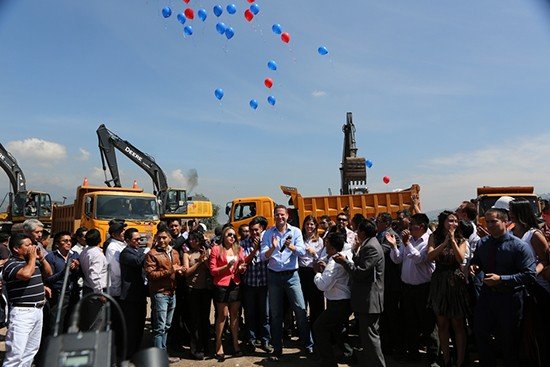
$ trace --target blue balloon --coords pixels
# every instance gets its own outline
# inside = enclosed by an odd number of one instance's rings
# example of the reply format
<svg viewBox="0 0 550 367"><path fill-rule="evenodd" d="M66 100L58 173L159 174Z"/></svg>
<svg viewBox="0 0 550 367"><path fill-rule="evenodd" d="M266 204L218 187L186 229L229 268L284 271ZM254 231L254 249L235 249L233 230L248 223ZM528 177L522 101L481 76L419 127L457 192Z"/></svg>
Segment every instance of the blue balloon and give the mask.
<svg viewBox="0 0 550 367"><path fill-rule="evenodd" d="M185 26L184 29L184 34L188 36L192 35L193 34L193 30L192 26Z"/></svg>
<svg viewBox="0 0 550 367"><path fill-rule="evenodd" d="M277 63L273 60L269 60L267 64L267 65L270 70L275 70L273 71L277 70Z"/></svg>
<svg viewBox="0 0 550 367"><path fill-rule="evenodd" d="M177 15L177 19L181 24L185 24L186 20L186 18L184 14L185 13L178 13Z"/></svg>
<svg viewBox="0 0 550 367"><path fill-rule="evenodd" d="M366 160L366 161L365 163L368 168L371 168L373 166L373 162L370 160Z"/></svg>
<svg viewBox="0 0 550 367"><path fill-rule="evenodd" d="M233 28L231 27L227 27L225 30L225 35L227 39L231 39L234 35L235 33Z"/></svg>
<svg viewBox="0 0 550 367"><path fill-rule="evenodd" d="M234 5L236 4L228 4L226 8L228 13L231 14L235 14L237 10L236 6Z"/></svg>
<svg viewBox="0 0 550 367"><path fill-rule="evenodd" d="M272 31L276 34L280 35L282 32L282 26L279 24L273 24L272 29Z"/></svg>
<svg viewBox="0 0 550 367"><path fill-rule="evenodd" d="M207 11L204 9L199 9L197 13L199 19L200 19L204 22L206 20L207 16Z"/></svg>
<svg viewBox="0 0 550 367"><path fill-rule="evenodd" d="M217 88L214 93L215 97L219 100L223 99L224 93L223 89L219 88Z"/></svg>
<svg viewBox="0 0 550 367"><path fill-rule="evenodd" d="M167 18L171 16L172 12L171 8L167 6L162 9L162 14L164 18Z"/></svg>
<svg viewBox="0 0 550 367"><path fill-rule="evenodd" d="M256 110L258 107L258 101L254 99L250 100L249 104L252 109Z"/></svg>
<svg viewBox="0 0 550 367"><path fill-rule="evenodd" d="M219 34L223 35L225 32L227 27L226 26L223 22L218 22L216 25L216 29Z"/></svg>
<svg viewBox="0 0 550 367"><path fill-rule="evenodd" d="M273 96L268 96L267 100L270 105L274 106L276 103L276 98Z"/></svg>
<svg viewBox="0 0 550 367"><path fill-rule="evenodd" d="M255 15L257 15L259 13L260 9L259 5L256 3L255 3L250 6L250 11Z"/></svg>
<svg viewBox="0 0 550 367"><path fill-rule="evenodd" d="M223 12L223 8L219 5L215 5L213 8L214 15L215 14L218 18Z"/></svg>
<svg viewBox="0 0 550 367"><path fill-rule="evenodd" d="M329 53L328 49L324 46L320 46L318 49L318 53L321 55L327 55Z"/></svg>

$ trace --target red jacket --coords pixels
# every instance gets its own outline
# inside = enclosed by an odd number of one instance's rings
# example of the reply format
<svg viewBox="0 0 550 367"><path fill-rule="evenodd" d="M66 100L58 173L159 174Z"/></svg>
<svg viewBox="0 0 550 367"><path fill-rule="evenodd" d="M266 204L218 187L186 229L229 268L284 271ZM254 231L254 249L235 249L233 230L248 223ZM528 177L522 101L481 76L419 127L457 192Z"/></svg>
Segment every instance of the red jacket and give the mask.
<svg viewBox="0 0 550 367"><path fill-rule="evenodd" d="M237 260L231 268L225 268L228 263L226 256L226 252L222 250L221 245L216 245L211 250L209 261L209 268L213 278L213 284L216 286L229 286L231 279L237 284L240 284L240 273L238 270L239 265L244 263L244 251L240 246Z"/></svg>

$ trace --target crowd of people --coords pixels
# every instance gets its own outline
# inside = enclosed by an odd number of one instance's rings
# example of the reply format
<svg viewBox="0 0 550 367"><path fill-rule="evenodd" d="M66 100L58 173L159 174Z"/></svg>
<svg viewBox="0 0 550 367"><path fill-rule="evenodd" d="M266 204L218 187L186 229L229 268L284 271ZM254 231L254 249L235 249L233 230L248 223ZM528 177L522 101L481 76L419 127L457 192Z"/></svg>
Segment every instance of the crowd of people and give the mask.
<svg viewBox="0 0 550 367"><path fill-rule="evenodd" d="M303 354L328 367L343 361L368 366L385 366L387 357L406 363L423 361L428 365L463 367L471 363L473 349L482 366L496 366L499 359L504 366L550 366L550 248L550 205L546 204L539 219L528 200L503 197L479 219L475 204L463 201L455 211L443 211L433 224L424 212L401 210L394 221L388 212L368 219L357 213L352 219L343 211L333 221L328 216L304 218L300 228L289 223L288 209L280 204L274 208L275 225L269 228L266 218L254 217L249 224L234 229L230 224L216 229L212 239L197 221L189 221L184 228L178 219L160 223L155 237L150 239L121 221L111 220L108 240L103 244L98 229L78 228L75 233L57 232L50 243L44 240L44 227L36 218L25 221L22 233L0 234L0 263L3 267L3 290L9 311L4 366L41 365L49 335L77 326L80 331L113 329L116 349L127 346L120 359L129 359L147 344L169 351L169 362L177 362L185 345L190 359L201 360L210 356L222 362L229 355L236 357L262 350L273 363L285 358L285 340L296 328ZM143 341L148 301L150 305L152 341ZM79 300L82 304L78 325L72 325L70 316ZM111 298L122 308L122 314L109 311ZM348 336L356 334L360 342L353 344ZM68 283L63 287L65 270L69 272ZM215 315L211 326L211 311Z"/></svg>

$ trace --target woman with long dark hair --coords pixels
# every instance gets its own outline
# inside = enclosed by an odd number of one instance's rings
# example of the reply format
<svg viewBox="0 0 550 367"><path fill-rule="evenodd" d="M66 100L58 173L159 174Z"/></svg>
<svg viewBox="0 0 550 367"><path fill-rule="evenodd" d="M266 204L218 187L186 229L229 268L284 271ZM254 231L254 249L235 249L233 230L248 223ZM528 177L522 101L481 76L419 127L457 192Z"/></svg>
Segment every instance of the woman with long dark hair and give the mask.
<svg viewBox="0 0 550 367"><path fill-rule="evenodd" d="M528 354L530 358L537 361L534 365L542 366L546 366L550 365L550 350L548 346L550 342L548 335L550 328L550 315L548 311L550 308L550 282L542 277L541 271L550 264L548 255L549 247L548 243L543 233L539 228L531 203L527 199L517 198L509 203L509 212L510 220L514 223L513 234L530 245L536 257L536 270L537 274L536 281L528 287L529 297L525 306L527 310L525 322L531 322L533 327L529 332L527 336L531 336L533 331L536 342L536 348Z"/></svg>
<svg viewBox="0 0 550 367"><path fill-rule="evenodd" d="M313 280L315 275L313 268L314 263L319 259L320 254L324 247L323 243L323 239L318 236L318 223L315 217L309 215L305 217L302 226L302 231L306 253L298 258L299 266L299 273L300 281L306 305L309 309L309 319L310 327L313 331L313 324L324 309L324 294L315 285Z"/></svg>
<svg viewBox="0 0 550 367"><path fill-rule="evenodd" d="M459 222L456 214L450 211L444 211L438 215L438 226L429 238L428 245L428 260L436 262L436 267L432 276L428 303L436 315L439 339L445 366L451 366L449 343L451 324L455 333L457 356L456 366L461 367L465 360L466 343L465 320L469 308L467 298L466 279L460 267L464 260L467 246L467 241L463 236L458 226Z"/></svg>
<svg viewBox="0 0 550 367"><path fill-rule="evenodd" d="M216 340L216 353L215 357L222 363L225 359L222 343L222 335L226 319L229 315L234 351L234 356L242 356L238 341L239 319L239 312L241 303L240 284L240 274L244 272L246 268L243 249L239 245L234 227L228 226L223 229L220 240L222 244L212 247L209 259L209 267L213 278L214 290L214 301L216 302L217 316L215 324Z"/></svg>

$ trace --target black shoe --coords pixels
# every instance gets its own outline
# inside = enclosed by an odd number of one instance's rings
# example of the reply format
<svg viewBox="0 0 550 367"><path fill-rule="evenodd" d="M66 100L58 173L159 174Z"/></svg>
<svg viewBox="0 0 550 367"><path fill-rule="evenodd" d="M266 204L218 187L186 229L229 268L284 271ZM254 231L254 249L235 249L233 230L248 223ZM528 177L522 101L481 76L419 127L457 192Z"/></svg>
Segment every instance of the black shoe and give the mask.
<svg viewBox="0 0 550 367"><path fill-rule="evenodd" d="M235 350L235 354L234 352L233 357L242 357L244 355L242 351L240 350L236 351Z"/></svg>
<svg viewBox="0 0 550 367"><path fill-rule="evenodd" d="M259 340L255 340L251 343L255 346L253 347L260 348L262 346L262 342Z"/></svg>
<svg viewBox="0 0 550 367"><path fill-rule="evenodd" d="M273 352L273 348L266 342L265 342L261 344L260 349L267 353L271 353Z"/></svg>
<svg viewBox="0 0 550 367"><path fill-rule="evenodd" d="M225 355L223 354L215 354L215 359L219 362L224 362L225 360Z"/></svg>
<svg viewBox="0 0 550 367"><path fill-rule="evenodd" d="M192 353L191 355L193 359L198 360L204 360L205 356L204 353L200 352L195 352L197 353Z"/></svg>
<svg viewBox="0 0 550 367"><path fill-rule="evenodd" d="M282 351L273 351L269 357L269 360L273 362L277 362L281 359L282 355Z"/></svg>
<svg viewBox="0 0 550 367"><path fill-rule="evenodd" d="M314 347L308 347L304 349L304 354L309 358L311 358L315 356L315 352L313 348Z"/></svg>

